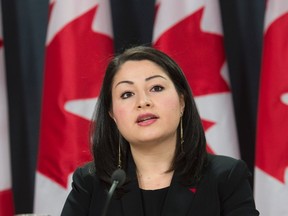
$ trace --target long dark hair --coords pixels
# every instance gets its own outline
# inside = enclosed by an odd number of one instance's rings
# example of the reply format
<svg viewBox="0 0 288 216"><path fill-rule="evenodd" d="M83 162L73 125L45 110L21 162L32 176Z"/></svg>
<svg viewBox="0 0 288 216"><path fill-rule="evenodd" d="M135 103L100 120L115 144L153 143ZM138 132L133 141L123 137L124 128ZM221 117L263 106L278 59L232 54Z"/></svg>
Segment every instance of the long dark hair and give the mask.
<svg viewBox="0 0 288 216"><path fill-rule="evenodd" d="M182 152L180 141L180 128L178 128L178 136L174 158L171 165L171 170L177 170L183 177L183 182L189 184L190 180L196 181L200 179L203 168L207 159L206 144L205 136L200 117L197 110L191 91L190 87L180 67L166 54L154 48L141 46L130 48L113 58L108 65L106 71L99 97L93 118L91 130L92 149L96 171L100 179L109 184L111 175L118 165L118 144L121 143L121 152L122 168L127 170L127 157L130 152L130 148L128 142L123 138L118 130L114 120L110 117L109 112L112 108L112 88L113 78L123 64L127 61L132 61L149 60L160 66L171 79L179 95L184 95L185 109L182 118L184 143Z"/></svg>

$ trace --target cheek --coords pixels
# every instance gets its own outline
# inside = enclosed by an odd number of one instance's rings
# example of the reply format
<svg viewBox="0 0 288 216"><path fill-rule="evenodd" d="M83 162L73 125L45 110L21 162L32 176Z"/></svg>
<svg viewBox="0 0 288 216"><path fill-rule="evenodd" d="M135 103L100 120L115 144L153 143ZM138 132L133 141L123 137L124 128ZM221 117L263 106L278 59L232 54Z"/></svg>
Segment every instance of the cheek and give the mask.
<svg viewBox="0 0 288 216"><path fill-rule="evenodd" d="M170 97L169 99L165 99L163 98L162 102L160 103L164 105L162 106L166 108L164 109L168 112L172 112L171 111L175 112L179 112L180 114L180 106L181 108L180 102L178 97Z"/></svg>
<svg viewBox="0 0 288 216"><path fill-rule="evenodd" d="M122 123L124 118L125 121L127 114L128 113L130 112L124 107L126 106L122 106L118 104L115 104L115 107L117 107L115 110L113 107L113 116L117 123L120 122L120 119Z"/></svg>
<svg viewBox="0 0 288 216"><path fill-rule="evenodd" d="M113 109L113 116L118 129L123 136L126 137L127 131L131 131L131 111L128 110L127 107L118 105L116 109Z"/></svg>

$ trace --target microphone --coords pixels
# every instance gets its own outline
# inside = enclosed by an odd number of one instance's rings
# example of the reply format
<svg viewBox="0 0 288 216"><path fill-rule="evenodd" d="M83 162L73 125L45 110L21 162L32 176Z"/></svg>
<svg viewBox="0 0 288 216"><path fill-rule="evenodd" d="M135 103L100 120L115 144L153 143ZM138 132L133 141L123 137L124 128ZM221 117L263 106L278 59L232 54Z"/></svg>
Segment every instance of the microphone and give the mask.
<svg viewBox="0 0 288 216"><path fill-rule="evenodd" d="M112 174L111 179L112 184L109 190L105 204L103 209L102 216L106 216L106 213L111 199L114 192L116 188L121 186L125 182L126 176L126 175L125 171L119 168L120 169L115 170Z"/></svg>

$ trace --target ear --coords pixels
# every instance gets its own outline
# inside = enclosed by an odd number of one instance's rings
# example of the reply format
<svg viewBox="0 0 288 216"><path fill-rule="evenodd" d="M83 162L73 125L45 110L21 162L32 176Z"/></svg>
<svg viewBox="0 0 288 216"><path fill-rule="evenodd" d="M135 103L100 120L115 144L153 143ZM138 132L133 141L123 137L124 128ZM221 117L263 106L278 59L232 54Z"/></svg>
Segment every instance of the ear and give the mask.
<svg viewBox="0 0 288 216"><path fill-rule="evenodd" d="M116 124L117 124L116 119L115 120L114 115L112 111L110 109L109 114L109 116L113 119Z"/></svg>
<svg viewBox="0 0 288 216"><path fill-rule="evenodd" d="M179 98L181 110L181 113L184 113L185 106L185 102L184 95L181 94Z"/></svg>

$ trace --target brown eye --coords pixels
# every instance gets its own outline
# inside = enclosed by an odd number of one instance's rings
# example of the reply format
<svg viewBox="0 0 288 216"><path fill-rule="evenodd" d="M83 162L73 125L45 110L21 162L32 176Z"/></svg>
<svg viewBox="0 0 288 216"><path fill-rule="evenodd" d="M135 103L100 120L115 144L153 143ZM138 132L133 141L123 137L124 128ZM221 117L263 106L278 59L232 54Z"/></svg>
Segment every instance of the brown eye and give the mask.
<svg viewBox="0 0 288 216"><path fill-rule="evenodd" d="M156 92L160 92L164 90L164 87L163 87L159 85L155 85L157 86L153 86L153 89L152 87L151 91Z"/></svg>
<svg viewBox="0 0 288 216"><path fill-rule="evenodd" d="M130 92L124 92L123 95L122 93L120 97L123 99L126 99L134 95L134 93Z"/></svg>

